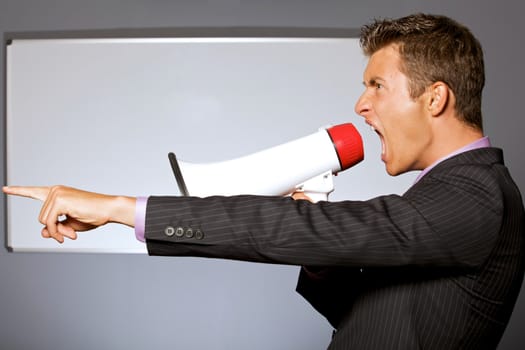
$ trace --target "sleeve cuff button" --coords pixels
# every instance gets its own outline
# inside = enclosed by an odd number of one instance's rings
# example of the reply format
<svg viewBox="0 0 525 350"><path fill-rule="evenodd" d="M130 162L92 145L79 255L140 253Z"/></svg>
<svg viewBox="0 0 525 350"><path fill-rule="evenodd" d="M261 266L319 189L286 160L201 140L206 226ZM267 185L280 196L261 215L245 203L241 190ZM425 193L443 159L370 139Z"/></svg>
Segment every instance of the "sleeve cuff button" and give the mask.
<svg viewBox="0 0 525 350"><path fill-rule="evenodd" d="M199 229L197 229L195 233L195 239L200 240L201 240L205 237L204 236L203 232Z"/></svg>
<svg viewBox="0 0 525 350"><path fill-rule="evenodd" d="M167 226L164 231L165 235L169 237L173 236L174 232L175 234L175 229L171 226Z"/></svg>

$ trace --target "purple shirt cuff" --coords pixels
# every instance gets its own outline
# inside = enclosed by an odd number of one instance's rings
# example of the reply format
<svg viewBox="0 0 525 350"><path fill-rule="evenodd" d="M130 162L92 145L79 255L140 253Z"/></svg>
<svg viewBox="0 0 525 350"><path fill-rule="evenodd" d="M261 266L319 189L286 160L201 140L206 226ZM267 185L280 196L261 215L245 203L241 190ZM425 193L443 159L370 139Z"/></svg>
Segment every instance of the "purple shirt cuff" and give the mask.
<svg viewBox="0 0 525 350"><path fill-rule="evenodd" d="M146 209L148 197L136 197L135 220L135 231L136 239L142 242L145 242L145 225Z"/></svg>

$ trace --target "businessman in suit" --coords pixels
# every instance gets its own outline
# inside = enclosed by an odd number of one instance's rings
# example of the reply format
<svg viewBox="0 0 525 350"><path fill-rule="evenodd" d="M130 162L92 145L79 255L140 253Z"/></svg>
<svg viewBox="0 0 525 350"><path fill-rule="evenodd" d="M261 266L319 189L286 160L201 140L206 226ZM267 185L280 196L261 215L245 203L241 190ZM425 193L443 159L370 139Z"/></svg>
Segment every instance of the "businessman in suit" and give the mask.
<svg viewBox="0 0 525 350"><path fill-rule="evenodd" d="M414 170L422 170L416 182L403 196L387 195L368 200L312 203L298 193L292 198L245 196L199 198L183 197L164 197L136 198L98 194L65 187L6 187L3 192L44 200L39 219L44 226L42 236L62 242L65 237L75 239L78 231L88 230L112 221L134 227L138 238L145 241L151 255L200 256L297 265L302 266L297 289L335 328L329 349L495 349L510 317L523 280L525 249L525 216L521 195L504 165L502 150L491 147L489 139L483 136L481 117L481 96L484 83L483 55L480 44L467 28L446 17L417 14L394 20L378 20L362 28L361 45L369 60L364 73L364 91L354 108L378 134L382 143L381 157L389 174L395 175Z"/></svg>

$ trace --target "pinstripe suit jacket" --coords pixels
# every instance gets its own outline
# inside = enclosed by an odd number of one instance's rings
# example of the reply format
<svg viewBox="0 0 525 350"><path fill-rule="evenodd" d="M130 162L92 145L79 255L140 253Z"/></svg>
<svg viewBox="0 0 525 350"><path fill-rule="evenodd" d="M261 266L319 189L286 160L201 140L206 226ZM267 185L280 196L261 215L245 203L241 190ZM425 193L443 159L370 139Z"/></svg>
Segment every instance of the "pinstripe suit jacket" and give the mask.
<svg viewBox="0 0 525 350"><path fill-rule="evenodd" d="M297 289L336 329L328 349L495 349L508 321L521 286L525 264L525 223L522 199L503 162L502 150L494 148L483 148L462 153L440 163L402 196L394 195L383 196L366 201L321 202L316 204L284 198L248 196L197 198L153 197L148 200L145 235L150 255L200 256L309 266L301 270Z"/></svg>

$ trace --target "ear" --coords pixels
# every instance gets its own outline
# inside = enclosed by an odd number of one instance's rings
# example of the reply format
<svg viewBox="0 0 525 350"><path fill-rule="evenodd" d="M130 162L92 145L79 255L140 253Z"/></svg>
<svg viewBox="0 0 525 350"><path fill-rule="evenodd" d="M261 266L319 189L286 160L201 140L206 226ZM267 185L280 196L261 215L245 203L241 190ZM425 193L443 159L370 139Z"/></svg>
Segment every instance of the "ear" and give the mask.
<svg viewBox="0 0 525 350"><path fill-rule="evenodd" d="M428 101L428 108L432 116L437 116L441 115L446 108L449 101L450 95L450 91L448 86L443 82L439 81L434 83L430 86L430 97Z"/></svg>

